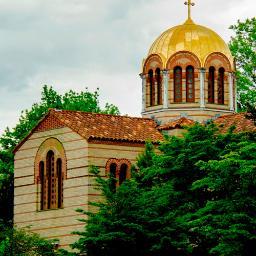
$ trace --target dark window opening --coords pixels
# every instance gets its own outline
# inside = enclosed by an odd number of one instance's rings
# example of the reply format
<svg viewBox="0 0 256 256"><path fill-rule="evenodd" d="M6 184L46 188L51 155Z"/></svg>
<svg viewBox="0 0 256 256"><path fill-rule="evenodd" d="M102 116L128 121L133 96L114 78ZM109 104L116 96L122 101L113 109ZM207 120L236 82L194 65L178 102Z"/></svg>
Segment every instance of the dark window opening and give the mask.
<svg viewBox="0 0 256 256"><path fill-rule="evenodd" d="M52 178L54 174L54 155L53 151L49 151L47 154L46 161L47 174L48 184L48 202L47 209L51 209L53 206L53 200L52 200L54 188L54 179L52 179Z"/></svg>
<svg viewBox="0 0 256 256"><path fill-rule="evenodd" d="M154 81L153 70L151 69L148 74L149 75L149 79L150 93L150 106L154 106L155 104L155 88Z"/></svg>
<svg viewBox="0 0 256 256"><path fill-rule="evenodd" d="M126 164L122 164L120 169L119 178L119 185L120 185L126 180L127 176L127 172L128 166Z"/></svg>
<svg viewBox="0 0 256 256"><path fill-rule="evenodd" d="M209 69L208 82L208 103L212 103L213 104L215 99L214 95L215 91L215 69L214 67L210 67Z"/></svg>
<svg viewBox="0 0 256 256"><path fill-rule="evenodd" d="M116 192L116 187L117 183L116 179L117 169L117 165L113 163L110 166L110 188L112 192Z"/></svg>
<svg viewBox="0 0 256 256"><path fill-rule="evenodd" d="M182 102L182 68L180 67L175 67L174 72L174 102Z"/></svg>
<svg viewBox="0 0 256 256"><path fill-rule="evenodd" d="M162 84L161 73L160 68L158 68L156 69L156 73L157 89L157 105L162 105Z"/></svg>
<svg viewBox="0 0 256 256"><path fill-rule="evenodd" d="M224 76L225 72L224 68L220 68L219 70L218 77L218 104L224 104Z"/></svg>
<svg viewBox="0 0 256 256"><path fill-rule="evenodd" d="M186 101L189 102L194 102L195 100L195 96L194 79L194 68L192 66L188 66L186 69Z"/></svg>

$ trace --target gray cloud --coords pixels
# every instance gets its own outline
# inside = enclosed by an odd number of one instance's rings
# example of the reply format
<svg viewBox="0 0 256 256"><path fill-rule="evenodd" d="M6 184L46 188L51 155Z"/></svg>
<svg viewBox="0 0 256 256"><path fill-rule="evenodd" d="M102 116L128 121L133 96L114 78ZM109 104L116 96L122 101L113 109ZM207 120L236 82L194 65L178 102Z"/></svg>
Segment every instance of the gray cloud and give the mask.
<svg viewBox="0 0 256 256"><path fill-rule="evenodd" d="M40 99L40 91L43 84L53 85L58 91L63 92L71 88L82 91L87 85L91 90L100 87L102 101L114 103L120 107L122 113L127 113L133 115L139 115L141 106L141 82L138 75L141 70L141 61L145 57L150 46L159 34L170 27L184 22L186 15L186 10L182 1L160 0L131 0L127 1L115 0L65 0L0 0L0 93L1 97L0 118L0 132L7 126L14 126L22 109L27 108ZM231 31L227 28L238 19L255 16L256 6L253 0L235 0L229 1L213 0L195 0L196 5L193 9L193 18L198 23L212 28L223 37L226 41L230 39Z"/></svg>

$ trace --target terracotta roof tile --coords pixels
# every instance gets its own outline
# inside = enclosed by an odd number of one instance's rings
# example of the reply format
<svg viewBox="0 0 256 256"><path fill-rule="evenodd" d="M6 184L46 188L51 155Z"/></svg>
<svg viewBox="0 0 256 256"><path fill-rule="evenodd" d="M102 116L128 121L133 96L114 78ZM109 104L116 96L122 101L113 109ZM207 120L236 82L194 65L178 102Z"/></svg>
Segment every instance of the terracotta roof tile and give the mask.
<svg viewBox="0 0 256 256"><path fill-rule="evenodd" d="M237 114L225 115L220 117L215 120L214 122L217 126L219 128L220 132L224 133L228 131L228 130L231 126L235 126L236 127L234 131L235 133L242 132L256 131L256 126L255 126L253 121L247 118L246 117L246 113L235 113Z"/></svg>
<svg viewBox="0 0 256 256"><path fill-rule="evenodd" d="M153 142L157 142L163 140L163 136L156 128L156 124L153 119L146 118L142 118L123 116L108 115L106 114L90 113L78 111L70 111L62 110L62 111L51 109L50 114L55 116L57 119L80 135L88 140L93 139L116 140L120 141L143 142L147 140L151 140Z"/></svg>
<svg viewBox="0 0 256 256"><path fill-rule="evenodd" d="M195 120L194 122L193 120L192 120L184 117L180 118L176 120L170 122L163 125L160 125L158 128L159 131L166 130L170 130L179 128L183 128L185 126L189 126L195 124Z"/></svg>

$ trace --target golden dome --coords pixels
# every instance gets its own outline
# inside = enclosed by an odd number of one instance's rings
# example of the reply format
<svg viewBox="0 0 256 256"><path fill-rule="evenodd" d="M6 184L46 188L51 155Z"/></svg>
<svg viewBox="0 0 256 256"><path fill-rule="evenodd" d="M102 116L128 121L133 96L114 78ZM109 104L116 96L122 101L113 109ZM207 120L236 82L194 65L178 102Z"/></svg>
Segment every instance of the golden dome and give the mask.
<svg viewBox="0 0 256 256"><path fill-rule="evenodd" d="M210 29L196 24L189 18L184 24L173 27L169 29L160 35L155 41L151 47L149 51L148 56L152 54L158 54L163 59L164 65L172 55L180 51L188 51L194 53L198 57L200 61L202 66L203 66L208 55L214 52L219 52L225 55L229 60L232 67L233 59L231 53L227 45L221 37L216 33Z"/></svg>

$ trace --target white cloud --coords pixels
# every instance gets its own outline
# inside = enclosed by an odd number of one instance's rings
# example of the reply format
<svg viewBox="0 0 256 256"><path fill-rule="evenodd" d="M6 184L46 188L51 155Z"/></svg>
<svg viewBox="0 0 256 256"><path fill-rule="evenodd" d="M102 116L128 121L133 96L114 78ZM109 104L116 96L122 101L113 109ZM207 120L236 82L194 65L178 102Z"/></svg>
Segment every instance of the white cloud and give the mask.
<svg viewBox="0 0 256 256"><path fill-rule="evenodd" d="M0 0L0 93L1 97L0 108L0 132L7 126L14 126L22 109L27 108L40 99L40 90L44 84L53 85L58 91L63 92L69 89L82 90L87 86L92 90L100 86L101 97L102 101L116 104L124 114L139 115L141 108L141 82L138 75L141 70L141 61L145 56L151 44L161 32L172 26L182 23L186 17L186 11L182 1L160 0L131 0L127 1L117 0L71 0L67 1L59 0ZM255 0L235 0L229 1L213 0L195 0L196 5L193 9L193 17L195 22L209 27L216 31L227 41L232 32L227 28L239 19L243 19L254 16L256 12Z"/></svg>

